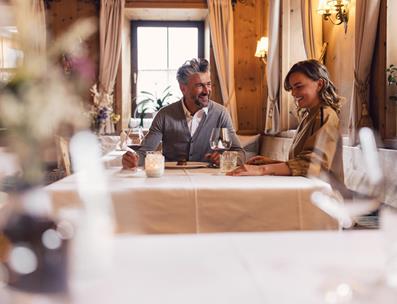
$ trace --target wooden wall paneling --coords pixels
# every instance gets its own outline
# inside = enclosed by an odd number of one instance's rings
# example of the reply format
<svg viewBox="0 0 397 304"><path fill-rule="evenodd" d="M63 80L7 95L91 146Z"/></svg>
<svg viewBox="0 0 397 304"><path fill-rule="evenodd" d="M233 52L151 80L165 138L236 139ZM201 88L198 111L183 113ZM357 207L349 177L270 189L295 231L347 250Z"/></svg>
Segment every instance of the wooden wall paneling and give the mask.
<svg viewBox="0 0 397 304"><path fill-rule="evenodd" d="M75 0L69 0L67 1L55 1L51 3L50 9L46 10L48 34L47 43L50 44L52 39L55 39L63 34L73 23L82 18L95 18L99 19L99 13L94 2L90 2ZM88 52L88 56L92 61L95 68L95 77L92 81L94 85L98 77L99 55L99 32L97 31L86 41L86 45ZM89 102L90 95L88 91L85 99Z"/></svg>
<svg viewBox="0 0 397 304"><path fill-rule="evenodd" d="M234 10L234 34L235 56L234 62L235 64L235 79L237 106L239 121L238 130L244 131L244 133L257 133L263 130L263 126L258 118L258 112L262 111L263 101L263 91L260 86L262 74L261 73L261 64L254 55L258 36L263 33L258 33L258 10L265 11L261 7L264 1L259 1L252 0L242 2L238 1Z"/></svg>
<svg viewBox="0 0 397 304"><path fill-rule="evenodd" d="M352 95L352 91L354 83L354 71L355 27L355 1L351 1L349 8L349 18L347 30L345 34L343 25L334 25L329 21L323 21L323 31L324 41L328 42L328 46L324 62L328 69L332 80L336 86L338 94L343 97L340 116L341 124L341 129L343 134L348 134L349 115Z"/></svg>

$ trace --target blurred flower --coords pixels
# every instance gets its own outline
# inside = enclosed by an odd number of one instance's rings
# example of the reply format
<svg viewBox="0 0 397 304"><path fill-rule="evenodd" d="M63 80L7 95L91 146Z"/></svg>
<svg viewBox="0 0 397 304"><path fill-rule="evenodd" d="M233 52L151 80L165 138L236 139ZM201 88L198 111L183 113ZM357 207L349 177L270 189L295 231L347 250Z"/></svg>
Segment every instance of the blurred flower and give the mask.
<svg viewBox="0 0 397 304"><path fill-rule="evenodd" d="M41 35L38 17L32 11L25 0L15 0L14 5L18 31L19 45L24 54L23 63L17 70L10 82L0 85L0 124L7 129L9 147L18 157L21 169L21 179L25 185L36 185L42 183L43 173L43 163L41 150L44 143L51 140L61 125L66 124L78 128L83 128L87 126L81 95L77 88L81 78L86 76L83 71L73 67L79 66L73 61L70 75L65 72L65 66L59 65L59 59L65 54L75 54L76 46L80 46L80 41L86 38L94 32L95 28L93 20L84 20L76 23L62 36L51 43L52 47L47 50L39 49L36 44Z"/></svg>

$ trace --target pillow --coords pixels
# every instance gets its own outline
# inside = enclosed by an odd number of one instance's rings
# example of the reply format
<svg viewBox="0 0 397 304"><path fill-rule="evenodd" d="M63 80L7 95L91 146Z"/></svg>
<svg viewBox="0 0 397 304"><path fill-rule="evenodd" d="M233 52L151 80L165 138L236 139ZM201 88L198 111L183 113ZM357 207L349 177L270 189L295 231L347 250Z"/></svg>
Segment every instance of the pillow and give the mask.
<svg viewBox="0 0 397 304"><path fill-rule="evenodd" d="M246 158L247 160L252 157L258 155L259 151L259 142L260 134L255 134L257 135L238 135L241 144L246 153Z"/></svg>

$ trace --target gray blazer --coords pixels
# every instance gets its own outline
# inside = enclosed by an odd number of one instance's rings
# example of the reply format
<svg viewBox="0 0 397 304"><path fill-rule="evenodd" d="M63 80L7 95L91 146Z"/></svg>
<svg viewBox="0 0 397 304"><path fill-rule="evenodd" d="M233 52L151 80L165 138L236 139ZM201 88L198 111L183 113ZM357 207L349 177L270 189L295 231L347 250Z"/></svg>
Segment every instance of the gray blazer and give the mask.
<svg viewBox="0 0 397 304"><path fill-rule="evenodd" d="M242 163L245 159L245 154L238 138L232 124L230 116L223 106L210 100L208 107L208 114L203 117L196 131L192 137L188 127L182 104L182 99L161 109L154 118L148 133L143 140L140 147L136 152L140 155L139 165L143 164L146 151L156 150L162 141L162 148L166 161L176 161L180 160L195 161L207 161L204 156L208 153L212 152L209 141L212 129L216 127L221 127L228 128L231 134L232 140L232 145L230 150L241 151Z"/></svg>

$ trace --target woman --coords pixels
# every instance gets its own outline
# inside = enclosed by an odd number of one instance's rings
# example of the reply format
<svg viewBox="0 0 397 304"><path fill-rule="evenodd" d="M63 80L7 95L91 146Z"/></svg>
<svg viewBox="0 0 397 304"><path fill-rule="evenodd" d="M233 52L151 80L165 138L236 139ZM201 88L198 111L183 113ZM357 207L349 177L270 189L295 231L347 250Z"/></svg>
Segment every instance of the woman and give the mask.
<svg viewBox="0 0 397 304"><path fill-rule="evenodd" d="M291 92L299 109L304 109L305 111L289 152L289 160L285 162L273 160L263 156L257 156L251 159L245 164L232 171L228 175L287 175L304 176L313 175L317 176L324 172L330 175L331 179L336 179L343 184L342 142L339 132L339 120L338 115L340 108L340 98L336 93L335 87L329 78L328 72L325 66L316 60L307 60L296 63L290 70L285 78L284 88Z"/></svg>

